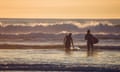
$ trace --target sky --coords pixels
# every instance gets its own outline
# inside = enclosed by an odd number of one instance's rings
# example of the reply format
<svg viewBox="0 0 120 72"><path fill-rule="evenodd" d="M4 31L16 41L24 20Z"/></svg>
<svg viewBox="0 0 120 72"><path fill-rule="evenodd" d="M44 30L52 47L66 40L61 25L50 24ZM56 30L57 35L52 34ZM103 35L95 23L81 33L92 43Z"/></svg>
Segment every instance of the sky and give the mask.
<svg viewBox="0 0 120 72"><path fill-rule="evenodd" d="M0 0L0 18L120 18L120 0Z"/></svg>

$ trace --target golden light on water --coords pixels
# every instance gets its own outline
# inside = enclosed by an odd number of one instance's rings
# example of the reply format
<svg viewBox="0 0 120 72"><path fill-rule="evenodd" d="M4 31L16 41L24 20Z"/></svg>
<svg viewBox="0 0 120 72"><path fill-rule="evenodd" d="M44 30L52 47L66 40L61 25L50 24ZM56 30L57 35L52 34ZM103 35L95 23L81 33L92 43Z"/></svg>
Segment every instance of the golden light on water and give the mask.
<svg viewBox="0 0 120 72"><path fill-rule="evenodd" d="M120 0L0 0L0 18L120 18Z"/></svg>
<svg viewBox="0 0 120 72"><path fill-rule="evenodd" d="M86 56L87 52L85 51L79 50L81 51L71 51L71 55L67 54L63 51L59 50L47 50L37 49L39 50L33 49L13 49L15 50L9 49L3 49L1 50L0 51L0 59L1 57L0 63L3 64L3 63L6 64L11 64L9 63L17 64L15 63L20 64L30 64L49 63L47 64L51 63L64 64L64 63L75 64L100 64L100 65L103 64L120 64L119 56L120 57L119 51L107 51L105 50L96 52L94 56L92 57L88 57Z"/></svg>

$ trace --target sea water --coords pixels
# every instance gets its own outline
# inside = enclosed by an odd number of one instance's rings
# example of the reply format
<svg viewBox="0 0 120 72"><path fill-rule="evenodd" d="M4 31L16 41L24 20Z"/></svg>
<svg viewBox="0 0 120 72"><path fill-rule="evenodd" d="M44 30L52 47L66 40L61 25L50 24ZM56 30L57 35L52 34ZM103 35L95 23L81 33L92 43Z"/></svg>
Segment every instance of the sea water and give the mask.
<svg viewBox="0 0 120 72"><path fill-rule="evenodd" d="M84 50L85 51L81 50L75 51L65 52L64 50L50 49L1 49L0 52L0 64L89 64L87 65L92 64L98 64L96 65L103 64L107 64L120 65L120 52L118 51L114 51L104 50L96 51L93 56L88 57L87 54L88 53Z"/></svg>
<svg viewBox="0 0 120 72"><path fill-rule="evenodd" d="M63 45L63 40L57 41L51 40L47 41L49 40L45 41L0 41L0 44L4 44L15 45ZM100 39L98 44L96 45L103 46L120 46L120 39L114 40L116 39L106 39L108 40L104 39ZM79 44L79 46L83 46L86 45L86 41L83 39L79 39L75 40L73 39L74 44L78 46Z"/></svg>

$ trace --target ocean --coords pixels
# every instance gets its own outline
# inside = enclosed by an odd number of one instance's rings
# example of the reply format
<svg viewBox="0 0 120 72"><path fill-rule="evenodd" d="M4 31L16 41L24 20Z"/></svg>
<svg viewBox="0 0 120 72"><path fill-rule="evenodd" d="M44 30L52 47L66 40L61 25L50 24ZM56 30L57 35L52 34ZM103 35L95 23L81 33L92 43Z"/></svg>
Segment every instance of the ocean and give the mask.
<svg viewBox="0 0 120 72"><path fill-rule="evenodd" d="M118 51L114 51L104 50L96 51L93 56L87 56L87 51L79 50L75 51L65 52L64 50L50 49L12 49L1 49L0 52L0 70L4 70L9 71L13 70L16 71L40 71L38 70L47 71L65 71L76 71L89 72L87 71L93 72L91 71L98 72L115 72L113 71L119 72L120 70L120 52Z"/></svg>
<svg viewBox="0 0 120 72"><path fill-rule="evenodd" d="M38 41L1 41L0 43L1 45L5 44L12 45L38 45L36 46L43 45L64 45L63 42L63 40L57 41L53 41L55 40L51 41L53 40L49 41L42 41L44 42ZM102 39L104 40L99 40L99 43L95 45L100 46L120 46L120 40L118 40L110 39L106 40ZM85 46L86 45L86 41L84 40L79 40L78 38L78 41L74 41L73 39L75 46Z"/></svg>
<svg viewBox="0 0 120 72"><path fill-rule="evenodd" d="M85 35L87 30L90 29L92 34L98 38L99 40L99 41L98 45L107 46L119 46L120 42L120 19L28 19L6 18L1 18L0 21L0 44L14 44L35 45L47 45L52 44L54 45L59 44L63 44L63 41L66 34L71 33L74 35L72 36L75 44L78 45L85 45L86 43L85 39L84 41L84 37Z"/></svg>
<svg viewBox="0 0 120 72"><path fill-rule="evenodd" d="M1 18L0 20L0 68L1 70L6 69L12 68L15 69L16 67L21 68L22 66L24 71L24 68L29 68L28 70L31 68L38 69L38 71L40 67L35 65L36 66L29 67L33 64L42 64L43 66L39 65L42 67L49 70L49 68L51 66L56 68L59 70L60 69L64 69L68 70L72 68L74 71L74 67L78 67L77 70L81 69L79 67L86 67L92 69L91 67L95 67L100 68L100 69L96 69L96 71L99 70L99 72L105 69L101 69L102 68L108 69L112 70L112 69L120 71L120 54L119 50L120 44L120 19L7 19ZM66 34L71 33L72 33L72 36L75 47L81 46L85 46L86 48L86 42L84 38L85 34L88 29L90 29L92 34L97 38L99 39L99 43L98 43L94 46L99 46L99 48L101 50L96 50L93 55L94 56L88 56L87 51L87 50L82 49L76 50L72 50L68 52L67 52L63 49L58 47L58 49L34 49L33 45L34 46L59 45L63 45L63 41ZM2 46L1 45L13 45L30 46L32 45L33 49L23 49L20 47L15 48L17 49L6 49ZM114 50L114 47L114 46L118 48L117 50ZM104 46L107 50L101 49ZM113 50L109 50L109 48L110 46ZM46 64L51 64L49 65L46 68ZM23 65L19 67L20 64L24 64ZM9 64L13 64L14 65L9 65ZM107 48L106 48L108 45L109 47ZM84 68L82 69L85 70Z"/></svg>

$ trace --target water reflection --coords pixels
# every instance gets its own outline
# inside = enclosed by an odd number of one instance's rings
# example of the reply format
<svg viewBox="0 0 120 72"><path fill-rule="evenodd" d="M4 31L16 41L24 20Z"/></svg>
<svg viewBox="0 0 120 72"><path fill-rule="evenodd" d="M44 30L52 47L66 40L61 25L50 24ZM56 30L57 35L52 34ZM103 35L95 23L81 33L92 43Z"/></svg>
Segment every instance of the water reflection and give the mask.
<svg viewBox="0 0 120 72"><path fill-rule="evenodd" d="M118 51L101 50L95 50L93 53L93 57L87 57L87 51L85 49L81 50L83 49L77 50L63 50L65 51L61 50L51 49L52 50L48 49L1 49L0 52L0 62L1 64L5 63L4 64L12 63L19 64L17 63L21 64L23 63L30 64L34 64L49 63L66 63L70 64L68 63L79 64L83 63L86 64L120 64L120 52Z"/></svg>
<svg viewBox="0 0 120 72"><path fill-rule="evenodd" d="M84 50L72 49L64 49L65 53L65 55L74 55L74 53L77 53L75 52L82 54L81 52L85 51L86 52L85 55L87 57L97 57L99 50L96 49L92 50Z"/></svg>
<svg viewBox="0 0 120 72"><path fill-rule="evenodd" d="M96 51L88 51L87 53L87 57L92 56L96 57L98 52Z"/></svg>
<svg viewBox="0 0 120 72"><path fill-rule="evenodd" d="M65 54L67 55L71 55L72 53L71 54L71 49L65 49Z"/></svg>
<svg viewBox="0 0 120 72"><path fill-rule="evenodd" d="M87 50L87 57L92 56L97 56L98 50L94 48L90 50Z"/></svg>

